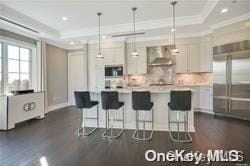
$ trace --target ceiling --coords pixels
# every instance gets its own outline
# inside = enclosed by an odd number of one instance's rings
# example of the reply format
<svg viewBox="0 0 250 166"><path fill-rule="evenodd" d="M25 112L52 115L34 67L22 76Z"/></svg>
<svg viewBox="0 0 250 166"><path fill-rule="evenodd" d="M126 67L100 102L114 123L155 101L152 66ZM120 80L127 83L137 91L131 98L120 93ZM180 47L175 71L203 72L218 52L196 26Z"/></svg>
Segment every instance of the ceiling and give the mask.
<svg viewBox="0 0 250 166"><path fill-rule="evenodd" d="M54 0L32 1L24 0L20 1L16 0L0 1L1 6L0 11L1 15L37 30L38 30L43 37L62 42L67 43L70 41L83 41L96 39L97 35L97 17L96 13L100 11L105 14L101 17L102 33L108 37L114 34L126 33L132 31L132 14L131 7L137 6L138 11L136 11L137 31L145 31L146 35L139 36L141 37L163 36L170 35L170 29L172 25L172 7L170 4L170 0L160 1L155 0L149 1L144 1L140 0L134 1L123 0L109 1L100 0L90 1L81 0L76 1L68 0ZM206 32L210 30L223 22L234 19L244 19L249 18L250 12L250 0L239 0L235 3L232 3L231 0L179 0L176 9L176 14L177 18L176 22L177 26L177 35L193 34L197 34L197 32ZM220 13L223 8L227 8L229 12L222 14ZM69 19L64 22L61 18L65 16Z"/></svg>

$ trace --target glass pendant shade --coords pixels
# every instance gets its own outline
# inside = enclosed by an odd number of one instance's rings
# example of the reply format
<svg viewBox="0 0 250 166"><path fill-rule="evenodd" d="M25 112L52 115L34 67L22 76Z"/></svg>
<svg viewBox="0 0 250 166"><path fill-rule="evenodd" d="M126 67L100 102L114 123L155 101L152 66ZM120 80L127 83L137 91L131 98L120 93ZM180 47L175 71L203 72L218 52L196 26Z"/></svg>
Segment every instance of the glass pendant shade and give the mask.
<svg viewBox="0 0 250 166"><path fill-rule="evenodd" d="M101 52L98 52L97 56L95 56L99 59L103 59L104 57Z"/></svg>
<svg viewBox="0 0 250 166"><path fill-rule="evenodd" d="M172 54L175 55L179 53L179 50L177 48L173 48L171 51Z"/></svg>
<svg viewBox="0 0 250 166"><path fill-rule="evenodd" d="M139 55L137 51L135 49L131 54L132 57L138 57Z"/></svg>

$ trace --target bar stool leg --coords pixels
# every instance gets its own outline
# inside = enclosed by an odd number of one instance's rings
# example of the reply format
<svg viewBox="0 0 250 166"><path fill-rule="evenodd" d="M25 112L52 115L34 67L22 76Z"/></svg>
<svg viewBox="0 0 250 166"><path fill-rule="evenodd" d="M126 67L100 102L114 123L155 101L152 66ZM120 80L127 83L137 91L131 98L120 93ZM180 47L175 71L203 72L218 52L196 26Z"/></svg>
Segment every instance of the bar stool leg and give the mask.
<svg viewBox="0 0 250 166"><path fill-rule="evenodd" d="M99 112L98 105L97 106L97 118L93 118L97 120L97 126L93 129L89 131L84 131L87 130L85 124L85 120L83 122L83 118L85 119L85 117L83 113L83 110L79 109L78 118L78 128L76 132L74 133L77 134L79 136L87 136L91 134L98 129L99 125L99 114L98 116ZM82 128L82 123L84 123L83 126Z"/></svg>
<svg viewBox="0 0 250 166"><path fill-rule="evenodd" d="M141 121L140 119L139 121L139 111L136 111L136 129L133 134L132 138L136 140L144 141L148 141L152 139L153 133L153 109L151 109L152 114L151 115L151 121L146 121L145 118L145 112L144 115L143 119L145 119ZM150 136L148 137L144 136L146 135L145 124L145 122L151 122L152 124L152 129L150 133ZM143 138L140 138L139 133L139 122L143 122Z"/></svg>
<svg viewBox="0 0 250 166"><path fill-rule="evenodd" d="M113 134L113 122L117 120L112 116L111 119L111 126L110 128L109 121L109 110L106 111L106 130L103 132L102 137L110 139L115 139L119 137L120 137L124 130L124 107L123 110L123 120L122 118L123 127L118 134L114 135ZM107 135L107 134L110 129L111 134L109 135ZM112 115L112 111L111 114Z"/></svg>
<svg viewBox="0 0 250 166"><path fill-rule="evenodd" d="M192 138L189 132L188 131L188 111L185 111L184 114L184 118L183 125L184 123L184 129L185 139L180 139L180 136L179 123L183 123L181 122L179 120L179 113L177 113L177 121L175 122L171 122L170 114L170 110L169 110L168 114L169 118L168 116L169 122L169 135L172 141L174 142L185 143L192 142ZM172 132L170 128L170 124L172 123L177 123L177 139L174 138L172 134ZM186 134L187 136L189 138L186 138Z"/></svg>
<svg viewBox="0 0 250 166"><path fill-rule="evenodd" d="M78 109L78 117L77 130L75 132L76 135L78 135L78 137L82 135L83 135L82 119L83 115L83 110L82 109Z"/></svg>

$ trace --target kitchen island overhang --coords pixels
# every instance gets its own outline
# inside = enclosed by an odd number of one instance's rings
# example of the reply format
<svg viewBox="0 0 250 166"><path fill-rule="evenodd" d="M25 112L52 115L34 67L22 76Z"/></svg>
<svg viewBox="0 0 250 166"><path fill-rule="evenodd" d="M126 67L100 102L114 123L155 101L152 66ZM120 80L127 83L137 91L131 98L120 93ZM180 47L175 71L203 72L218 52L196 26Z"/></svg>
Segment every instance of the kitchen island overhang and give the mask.
<svg viewBox="0 0 250 166"><path fill-rule="evenodd" d="M168 119L168 113L169 109L168 104L170 101L170 90L190 90L192 93L192 106L190 111L188 111L188 132L195 132L194 123L194 110L193 106L194 100L193 94L194 90L187 88L183 89L177 88L178 89L173 88L175 89L163 90L164 89L154 90L143 89L135 90L126 89L120 90L103 90L106 91L118 91L119 95L119 100L125 103L124 105L125 123L125 129L135 129L136 125L135 121L136 117L136 112L132 108L132 91L144 91L146 90L151 92L151 100L154 104L153 109L153 122L154 130L161 131L169 131L168 124L169 117ZM90 91L91 99L94 100L99 101L99 128L105 128L105 110L102 109L101 96L101 90ZM170 111L170 121L183 121L184 117L184 113L180 112L178 116L176 111ZM96 111L95 113L96 108L92 108L84 111L84 115L82 116L88 117L92 117L96 116ZM139 116L141 120L150 120L150 111L140 111ZM119 110L111 110L111 114L117 119L120 119L122 116L122 108ZM84 122L86 127L94 127L96 124L96 122L90 119L85 119ZM113 128L122 128L122 123L118 121L113 124ZM170 129L173 131L177 131L177 124L172 123ZM151 124L146 124L146 130L151 130ZM179 131L184 131L184 125L180 124ZM139 126L141 130L143 128L142 123Z"/></svg>

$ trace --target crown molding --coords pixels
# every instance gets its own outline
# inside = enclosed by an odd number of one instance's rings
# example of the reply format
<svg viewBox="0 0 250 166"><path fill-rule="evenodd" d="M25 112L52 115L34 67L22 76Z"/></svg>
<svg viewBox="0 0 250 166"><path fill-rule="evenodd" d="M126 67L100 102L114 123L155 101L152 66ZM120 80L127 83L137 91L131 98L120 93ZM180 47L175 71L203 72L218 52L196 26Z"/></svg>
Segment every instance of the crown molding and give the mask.
<svg viewBox="0 0 250 166"><path fill-rule="evenodd" d="M167 40L172 41L172 36L170 35L161 35L159 36L145 37L141 37L136 39L136 42L154 41L163 40ZM208 30L204 31L195 33L184 34L180 34L175 37L180 39L183 38L199 37L200 37L211 34L212 32L212 30ZM126 40L127 43L131 43L134 41L131 39Z"/></svg>
<svg viewBox="0 0 250 166"><path fill-rule="evenodd" d="M247 14L239 16L240 17L237 17L224 21L220 23L216 24L210 26L211 29L214 30L230 25L235 23L249 19L250 19L250 13L247 13Z"/></svg>
<svg viewBox="0 0 250 166"><path fill-rule="evenodd" d="M202 24L206 19L216 6L220 0L210 0L208 1L207 2L204 7L200 15L202 20Z"/></svg>
<svg viewBox="0 0 250 166"><path fill-rule="evenodd" d="M45 42L47 44L49 44L63 49L67 49L67 46L62 42L57 41L48 39L46 38L41 38L41 40Z"/></svg>
<svg viewBox="0 0 250 166"><path fill-rule="evenodd" d="M13 28L15 28L31 35L41 37L53 39L57 39L61 36L58 35L60 35L58 31L43 24L21 13L17 11L2 4L1 5L1 11L0 16L20 24L26 26L39 32L40 33L35 33L27 30L23 28L17 26L13 24L3 21L1 21L1 24L3 24Z"/></svg>
<svg viewBox="0 0 250 166"><path fill-rule="evenodd" d="M114 38L102 39L101 42L104 43L119 42L125 42L127 38L125 37L118 37ZM95 44L99 42L96 38L95 40L90 40L89 39L88 44Z"/></svg>

